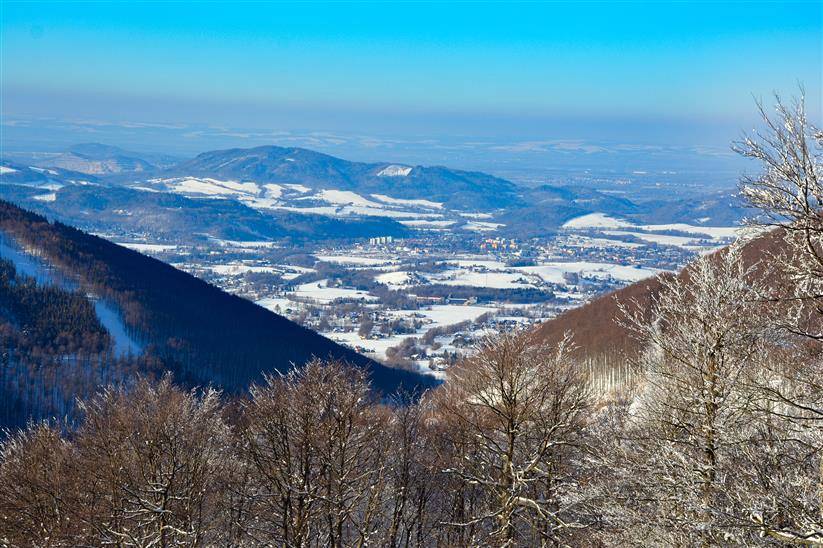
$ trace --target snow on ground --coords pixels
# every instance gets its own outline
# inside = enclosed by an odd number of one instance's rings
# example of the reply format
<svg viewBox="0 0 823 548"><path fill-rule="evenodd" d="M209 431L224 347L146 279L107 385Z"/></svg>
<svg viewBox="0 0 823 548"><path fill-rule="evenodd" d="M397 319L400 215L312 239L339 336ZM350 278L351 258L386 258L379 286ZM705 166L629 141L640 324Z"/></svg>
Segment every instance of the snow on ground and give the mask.
<svg viewBox="0 0 823 548"><path fill-rule="evenodd" d="M501 261L485 259L464 258L453 261L451 260L447 261L448 264L455 264L458 266L466 268L471 267L481 267L489 269L495 269L502 270L507 268L507 265Z"/></svg>
<svg viewBox="0 0 823 548"><path fill-rule="evenodd" d="M144 252L162 252L175 250L179 247L177 245L161 244L137 243L131 242L114 242L118 245L143 253Z"/></svg>
<svg viewBox="0 0 823 548"><path fill-rule="evenodd" d="M632 236L647 242L663 245L668 245L681 247L685 247L696 242L694 237L677 236L658 234L653 234L641 232L637 232L617 230L605 230L603 234L618 236Z"/></svg>
<svg viewBox="0 0 823 548"><path fill-rule="evenodd" d="M596 278L606 278L610 277L616 280L628 282L635 282L657 274L660 270L634 266L582 261L575 262L551 262L536 266L513 267L514 269L527 274L534 274L540 276L545 282L559 284L566 284L563 275L568 272Z"/></svg>
<svg viewBox="0 0 823 548"><path fill-rule="evenodd" d="M325 202L337 205L347 205L360 206L372 208L382 208L383 204L372 201L354 192L337 190L330 190L326 189L317 193L315 197Z"/></svg>
<svg viewBox="0 0 823 548"><path fill-rule="evenodd" d="M409 334L399 334L384 338L366 339L361 338L356 331L348 332L327 332L322 334L335 341L345 343L351 346L359 346L373 351L378 358L385 358L386 349L399 345L403 340L409 337L420 337L432 328L452 325L466 321L474 321L483 314L496 312L496 308L480 306L446 305L436 305L427 309L390 311L389 314L398 318L411 318L416 316L424 321L424 325L417 332ZM427 368L426 372L430 373Z"/></svg>
<svg viewBox="0 0 823 548"><path fill-rule="evenodd" d="M397 264L396 260L383 258L343 255L314 255L319 261L347 265L375 266L389 264Z"/></svg>
<svg viewBox="0 0 823 548"><path fill-rule="evenodd" d="M428 220L414 219L412 220L400 220L399 223L413 228L429 228L436 229L445 228L453 225L457 222L453 220Z"/></svg>
<svg viewBox="0 0 823 548"><path fill-rule="evenodd" d="M676 231L710 238L715 240L730 239L736 238L740 234L741 227L724 227L698 226L682 223L636 225L627 221L609 216L603 213L591 213L573 219L564 223L563 228L572 229L633 229L648 232L663 232ZM654 243L663 243L662 241L644 238L640 234L636 234L638 238L642 238ZM684 240L680 240L680 243L671 243L667 245L686 245ZM611 232L612 236L619 233Z"/></svg>
<svg viewBox="0 0 823 548"><path fill-rule="evenodd" d="M410 285L412 281L417 278L409 272L405 271L395 271L393 272L387 272L376 276L375 281L389 286L402 287Z"/></svg>
<svg viewBox="0 0 823 548"><path fill-rule="evenodd" d="M17 172L19 170L5 166L0 166L0 174L4 174Z"/></svg>
<svg viewBox="0 0 823 548"><path fill-rule="evenodd" d="M470 221L461 227L465 230L468 230L481 232L492 231L496 230L500 228L505 227L505 224L489 222L477 221Z"/></svg>
<svg viewBox="0 0 823 548"><path fill-rule="evenodd" d="M643 246L644 244L604 238L594 238L586 236L575 236L569 238L566 243L570 246L579 247L596 247L600 248L619 247L630 249L635 249ZM623 233L620 231L603 231L604 234L614 235L625 234L632 234L628 232Z"/></svg>
<svg viewBox="0 0 823 548"><path fill-rule="evenodd" d="M213 265L209 267L211 271L219 275L226 275L231 276L244 274L250 272L259 273L263 272L268 273L279 273L279 269L272 266L261 266L247 265L240 263L227 263L229 264Z"/></svg>
<svg viewBox="0 0 823 548"><path fill-rule="evenodd" d="M346 205L342 206L319 206L305 207L283 206L275 206L274 209L296 212L297 213L307 213L338 217L355 215L362 216L371 216L388 217L400 219L435 218L442 217L442 214L430 213L422 213L407 211L400 211L396 210L352 205Z"/></svg>
<svg viewBox="0 0 823 548"><path fill-rule="evenodd" d="M264 184L263 186L265 190L266 196L271 199L277 199L281 197L283 193L283 188L281 185L273 184Z"/></svg>
<svg viewBox="0 0 823 548"><path fill-rule="evenodd" d="M311 189L310 188L300 184L285 184L284 186L290 189L300 193L307 193L311 191Z"/></svg>
<svg viewBox="0 0 823 548"><path fill-rule="evenodd" d="M45 194L39 195L33 197L34 201L35 200L46 202L55 202L57 198L57 197L56 193L49 193Z"/></svg>
<svg viewBox="0 0 823 548"><path fill-rule="evenodd" d="M33 166L29 166L29 169L41 173L46 173L52 175L58 175L58 172L56 170L44 168L41 168ZM13 169L12 169L12 171L17 171ZM12 168L8 168L6 169L10 169ZM2 173L1 169L0 173Z"/></svg>
<svg viewBox="0 0 823 548"><path fill-rule="evenodd" d="M459 214L460 216L465 218L482 219L490 219L494 217L491 214L478 212L464 212Z"/></svg>
<svg viewBox="0 0 823 548"><path fill-rule="evenodd" d="M207 178L184 178L182 179L160 180L169 186L172 191L184 194L220 195L231 196L236 196L240 194L253 195L257 195L261 192L257 184L252 182L244 183L232 181L224 181Z"/></svg>
<svg viewBox="0 0 823 548"><path fill-rule="evenodd" d="M433 305L427 309L413 310L405 310L391 311L390 313L399 317L408 317L414 314L421 315L433 323L425 325L421 333L424 333L432 328L452 325L466 321L474 321L483 314L496 312L498 308L476 305Z"/></svg>
<svg viewBox="0 0 823 548"><path fill-rule="evenodd" d="M617 219L609 216L604 213L591 213L571 219L562 225L563 228L572 229L601 228L626 228L634 226L626 221Z"/></svg>
<svg viewBox="0 0 823 548"><path fill-rule="evenodd" d="M243 241L229 240L214 238L208 238L213 242L224 247L254 248L272 248L277 246L276 242L266 241Z"/></svg>
<svg viewBox="0 0 823 548"><path fill-rule="evenodd" d="M298 297L302 297L311 299L321 303L328 303L338 299L352 299L370 301L375 301L379 299L363 291L346 288L335 288L327 286L327 279L303 284L297 287L293 294Z"/></svg>
<svg viewBox="0 0 823 548"><path fill-rule="evenodd" d="M408 166L396 165L387 166L377 173L377 176L382 177L403 177L408 176L411 172L413 168Z"/></svg>
<svg viewBox="0 0 823 548"><path fill-rule="evenodd" d="M713 239L736 238L741 230L741 227L723 227L697 226L681 223L674 223L672 224L644 225L639 225L638 228L649 231L675 231L701 235L707 235Z"/></svg>
<svg viewBox="0 0 823 548"><path fill-rule="evenodd" d="M381 202L394 205L421 207L429 209L443 209L443 203L435 202L422 199L402 199L394 198L381 194L372 194L371 196Z"/></svg>
<svg viewBox="0 0 823 548"><path fill-rule="evenodd" d="M494 271L480 272L472 270L460 269L443 272L429 276L430 282L439 284L450 285L481 287L485 287L499 289L507 289L535 287L533 283L525 277L523 273L517 272L498 272Z"/></svg>
<svg viewBox="0 0 823 548"><path fill-rule="evenodd" d="M284 314L287 309L296 310L300 309L302 305L283 297L266 297L255 302L257 304L275 313Z"/></svg>

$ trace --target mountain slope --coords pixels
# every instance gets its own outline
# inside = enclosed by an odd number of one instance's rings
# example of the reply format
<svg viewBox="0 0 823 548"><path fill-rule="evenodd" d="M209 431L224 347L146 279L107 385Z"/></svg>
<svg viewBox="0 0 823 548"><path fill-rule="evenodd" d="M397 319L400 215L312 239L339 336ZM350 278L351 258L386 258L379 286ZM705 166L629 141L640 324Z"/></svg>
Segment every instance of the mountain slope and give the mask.
<svg viewBox="0 0 823 548"><path fill-rule="evenodd" d="M166 174L181 176L203 176L266 183L300 184L319 189L351 190L363 194L384 194L401 199L425 199L444 203L450 207L460 209L495 209L520 203L514 183L484 173L455 170L443 167L407 166L397 164L352 162L306 149L264 146L247 149L233 149L205 152L192 159L170 168Z"/></svg>
<svg viewBox="0 0 823 548"><path fill-rule="evenodd" d="M0 202L0 233L12 239L26 250L35 251L67 277L76 280L83 291L113 304L120 313L129 331L145 350L144 360L150 358L188 384L214 384L233 393L241 393L253 382L261 380L263 372L286 371L294 364L300 365L315 357L340 359L369 370L374 385L381 391L392 392L402 386L411 389L429 384L429 379L407 372L391 369L366 358L247 300L231 295L162 262L60 223L49 223L45 218L21 209L7 202Z"/></svg>
<svg viewBox="0 0 823 548"><path fill-rule="evenodd" d="M589 362L607 366L621 366L636 357L641 347L630 331L620 323L621 314L620 305L625 306L629 310L640 310L651 320L651 304L662 288L661 277L656 276L638 282L597 298L580 307L567 311L555 318L541 324L535 332L535 336L542 341L556 344L566 333L570 333L575 346L577 357ZM791 260L784 254L784 242L780 233L773 231L754 238L744 244L742 258L745 264L755 268L756 275L769 276L769 280L774 288L786 287L787 283L780 280L781 270L765 270L769 264L781 264L780 260ZM681 280L688 280L688 266L676 275ZM783 258L779 260L769 258L773 255ZM723 248L715 253L724 253L727 248ZM676 276L668 273L662 277Z"/></svg>

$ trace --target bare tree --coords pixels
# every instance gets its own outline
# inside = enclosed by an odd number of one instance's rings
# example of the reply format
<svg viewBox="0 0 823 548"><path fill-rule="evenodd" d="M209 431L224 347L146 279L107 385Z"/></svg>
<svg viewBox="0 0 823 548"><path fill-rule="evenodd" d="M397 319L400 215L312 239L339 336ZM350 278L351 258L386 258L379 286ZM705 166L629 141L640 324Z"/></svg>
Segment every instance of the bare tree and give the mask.
<svg viewBox="0 0 823 548"><path fill-rule="evenodd" d="M85 495L84 503L90 543L123 546L198 546L213 545L221 541L222 507L220 483L229 456L228 429L221 418L219 393L208 389L201 395L176 389L167 377L156 384L141 379L131 388L107 389L91 401L81 404L86 417L76 439L78 457L76 474Z"/></svg>
<svg viewBox="0 0 823 548"><path fill-rule="evenodd" d="M35 424L5 440L0 449L0 544L7 546L72 546L71 540L79 525L76 512L77 506L73 496L76 492L75 477L71 472L75 456L71 445L61 437L59 429L42 423Z"/></svg>
<svg viewBox="0 0 823 548"><path fill-rule="evenodd" d="M642 390L630 409L624 458L633 492L628 507L635 517L630 532L650 542L678 545L711 545L749 542L747 532L734 517L738 512L729 496L736 480L737 452L746 439L752 420L752 379L762 368L761 360L771 335L764 313L763 295L767 293L753 269L744 267L739 246L734 245L720 253L700 258L688 267L682 277L663 279L660 295L652 300L653 321L649 322L641 312L625 310L626 324L648 347L638 362L643 380Z"/></svg>
<svg viewBox="0 0 823 548"><path fill-rule="evenodd" d="M576 464L582 449L586 421L590 407L589 387L580 367L568 357L568 340L553 348L544 347L523 333L508 333L484 340L476 354L454 369L447 384L435 397L435 411L448 428L450 439L458 449L450 457L446 471L464 484L477 487L483 494L482 502L468 511L464 521L450 524L460 526L489 525L489 539L502 546L513 546L519 542L558 543L583 525L576 506L581 502Z"/></svg>
<svg viewBox="0 0 823 548"><path fill-rule="evenodd" d="M775 95L774 116L768 113L762 102L757 103L764 129L754 131L742 140L733 144L733 149L743 156L760 162L762 169L760 175L743 177L740 184L741 195L760 213L750 221L755 225L778 229L785 245L772 259L788 276L789 284L784 285L783 300L794 303L793 322L784 325L790 329L820 339L819 325L808 326L808 316L810 311L823 312L819 302L823 296L823 217L820 212L823 205L823 133L807 121L803 91L801 87L801 96L787 105L780 96Z"/></svg>
<svg viewBox="0 0 823 548"><path fill-rule="evenodd" d="M385 476L387 451L385 445L386 414L375 406L364 371L339 363L316 360L280 378L269 377L265 386L252 389L253 400L246 407L248 426L245 432L248 460L258 483L255 506L258 518L249 531L252 537L263 543L272 542L289 546L329 545L334 546L369 544L377 537L382 509L382 489Z"/></svg>
<svg viewBox="0 0 823 548"><path fill-rule="evenodd" d="M823 132L807 121L802 87L800 97L787 104L775 95L775 114L771 116L760 102L758 106L763 122L763 130L755 132L734 146L738 153L761 162L762 171L757 177L743 177L740 193L761 213L753 222L770 227L777 227L784 244L783 249L771 259L786 275L776 293L776 299L786 305L787 314L778 324L788 331L816 342L822 341L821 324L823 317L823 153ZM820 456L823 449L823 367L815 343L810 343L805 354L783 352L781 358L767 362L767 369L759 385L764 426L759 433L767 458L750 456L748 499L754 520L760 525L762 534L786 542L823 544L823 464Z"/></svg>

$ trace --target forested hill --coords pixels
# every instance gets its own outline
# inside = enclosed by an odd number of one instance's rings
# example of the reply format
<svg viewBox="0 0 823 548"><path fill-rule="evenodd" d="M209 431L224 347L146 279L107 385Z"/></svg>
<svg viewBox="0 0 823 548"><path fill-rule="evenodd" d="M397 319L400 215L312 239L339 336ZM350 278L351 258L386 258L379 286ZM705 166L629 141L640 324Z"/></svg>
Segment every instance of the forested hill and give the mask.
<svg viewBox="0 0 823 548"><path fill-rule="evenodd" d="M235 394L242 392L253 382L260 380L264 372L287 371L291 366L304 364L313 357L339 359L367 369L376 388L385 394L403 387L410 390L431 384L427 377L386 367L242 298L228 294L209 284L162 262L58 222L50 223L47 219L0 200L0 232L16 241L26 249L35 250L49 262L80 281L84 290L95 294L115 304L129 329L144 348L144 353L174 373L179 382L192 385L213 384Z"/></svg>
<svg viewBox="0 0 823 548"><path fill-rule="evenodd" d="M589 362L601 369L620 368L638 356L643 346L620 320L623 316L621 306L630 311L638 311L651 320L654 299L659 295L662 288L661 277L674 276L674 274L661 274L635 283L623 288L596 298L584 305L570 310L540 325L535 334L539 340L552 344L562 339L567 333L571 335L577 357ZM752 268L754 275L769 277L769 283L778 294L790 283L784 270L775 266L791 260L787 253L782 235L777 230L754 237L743 244L741 257L746 266ZM688 279L689 267L676 274L681 279ZM715 256L726 253L729 248L723 248L715 252Z"/></svg>

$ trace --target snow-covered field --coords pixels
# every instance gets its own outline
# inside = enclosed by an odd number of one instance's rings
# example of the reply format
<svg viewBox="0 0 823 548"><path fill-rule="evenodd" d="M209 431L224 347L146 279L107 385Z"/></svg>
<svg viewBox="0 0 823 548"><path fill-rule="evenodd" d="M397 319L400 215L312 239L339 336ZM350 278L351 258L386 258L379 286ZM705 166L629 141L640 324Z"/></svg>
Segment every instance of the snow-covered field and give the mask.
<svg viewBox="0 0 823 548"><path fill-rule="evenodd" d="M420 199L399 199L380 194L372 194L372 197L384 203L395 205L420 207L430 209L443 209L443 203Z"/></svg>
<svg viewBox="0 0 823 548"><path fill-rule="evenodd" d="M432 328L448 326L467 321L473 321L484 314L497 312L497 308L482 306L447 305L435 305L426 309L414 310L403 310L389 311L391 316L399 318L408 318L417 317L423 321L424 326L415 333L394 335L389 337L369 339L361 338L356 331L342 333L338 332L327 332L322 334L339 342L343 342L351 346L359 346L373 351L378 358L385 358L386 349L399 345L407 337L420 337Z"/></svg>
<svg viewBox="0 0 823 548"><path fill-rule="evenodd" d="M564 229L573 231L577 230L598 231L607 236L631 236L648 243L681 247L686 249L697 250L702 247L713 246L727 242L740 236L742 232L742 227L723 227L696 225L680 223L637 225L625 220L611 217L603 213L592 213L569 220L563 225ZM672 235L671 232L676 232L682 235ZM694 237L685 236L681 234L690 234Z"/></svg>
<svg viewBox="0 0 823 548"><path fill-rule="evenodd" d="M326 279L318 281L304 284L298 286L293 293L296 296L310 299L320 303L329 303L337 299L350 299L366 301L376 301L377 297L370 295L366 292L353 289L345 288L328 287Z"/></svg>
<svg viewBox="0 0 823 548"><path fill-rule="evenodd" d="M170 192L198 199L230 199L262 211L284 211L333 217L384 217L394 219L409 227L418 229L439 230L454 226L462 230L481 232L492 232L505 225L478 219L490 219L491 215L481 212L447 211L443 203L421 198L417 199L405 199L382 194L371 194L367 196L348 190L330 188L314 189L298 184L283 184L225 180L203 177L188 176L173 178L156 178L132 185L135 189L153 192ZM380 173L386 172L385 176L397 177L406 175L413 169L402 166L389 166ZM471 219L464 223L464 218Z"/></svg>
<svg viewBox="0 0 823 548"><path fill-rule="evenodd" d="M162 244L141 243L127 242L116 242L117 244L142 253L153 253L170 251L178 249L178 245Z"/></svg>
<svg viewBox="0 0 823 548"><path fill-rule="evenodd" d="M347 265L372 266L377 266L391 264L396 264L397 261L384 258L349 255L327 255L319 254L314 256L320 261L338 264Z"/></svg>

